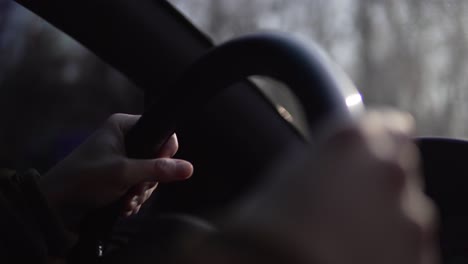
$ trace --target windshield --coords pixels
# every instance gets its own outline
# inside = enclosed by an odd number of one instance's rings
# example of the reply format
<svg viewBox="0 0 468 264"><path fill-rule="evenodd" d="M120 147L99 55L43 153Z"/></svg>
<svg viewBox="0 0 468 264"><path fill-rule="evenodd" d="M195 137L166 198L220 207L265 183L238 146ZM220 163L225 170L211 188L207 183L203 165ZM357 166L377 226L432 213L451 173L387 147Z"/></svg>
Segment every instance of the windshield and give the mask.
<svg viewBox="0 0 468 264"><path fill-rule="evenodd" d="M389 106L411 112L417 120L418 135L429 135L459 137L468 137L468 62L466 58L468 54L468 2L463 0L423 1L400 0L386 1L354 0L281 0L261 1L239 0L170 0L197 25L218 43L242 34L264 30L277 30L294 34L304 41L319 43L350 76L362 93L367 106Z"/></svg>

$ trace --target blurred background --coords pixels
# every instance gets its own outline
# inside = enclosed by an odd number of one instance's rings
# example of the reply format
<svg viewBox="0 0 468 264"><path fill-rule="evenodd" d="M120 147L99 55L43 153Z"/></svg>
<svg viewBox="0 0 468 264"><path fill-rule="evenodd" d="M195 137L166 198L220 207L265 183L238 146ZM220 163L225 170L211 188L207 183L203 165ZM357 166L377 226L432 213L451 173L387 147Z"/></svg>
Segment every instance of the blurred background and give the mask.
<svg viewBox="0 0 468 264"><path fill-rule="evenodd" d="M415 116L419 135L447 136L463 138L468 136L468 0L304 0L171 0L186 16L218 43L242 34L263 30L276 30L290 32L308 43L318 42L351 77L363 95L365 103L372 106L389 106L410 112ZM143 99L141 92L126 79L71 39L10 0L0 0L0 166L47 168L95 129L109 114L116 112L137 113L141 111ZM268 92L277 99L283 96L283 92L272 89Z"/></svg>

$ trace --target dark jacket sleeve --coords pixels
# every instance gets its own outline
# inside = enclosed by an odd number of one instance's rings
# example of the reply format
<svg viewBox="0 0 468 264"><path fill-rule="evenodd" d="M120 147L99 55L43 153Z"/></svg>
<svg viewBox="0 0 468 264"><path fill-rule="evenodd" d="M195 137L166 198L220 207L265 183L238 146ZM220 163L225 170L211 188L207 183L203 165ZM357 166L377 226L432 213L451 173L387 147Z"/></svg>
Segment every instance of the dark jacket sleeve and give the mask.
<svg viewBox="0 0 468 264"><path fill-rule="evenodd" d="M68 237L62 224L54 213L48 206L38 187L37 182L39 175L36 171L30 170L22 173L6 170L0 170L0 263L46 263L49 259L60 258L65 256L71 247L71 241Z"/></svg>

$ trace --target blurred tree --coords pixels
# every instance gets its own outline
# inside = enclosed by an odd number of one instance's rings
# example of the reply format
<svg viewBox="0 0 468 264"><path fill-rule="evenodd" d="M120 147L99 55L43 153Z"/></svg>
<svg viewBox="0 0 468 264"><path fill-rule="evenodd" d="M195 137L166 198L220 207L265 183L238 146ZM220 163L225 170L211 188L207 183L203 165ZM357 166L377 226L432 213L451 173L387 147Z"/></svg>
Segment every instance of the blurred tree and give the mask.
<svg viewBox="0 0 468 264"><path fill-rule="evenodd" d="M274 29L302 35L304 40L313 40L319 43L349 72L358 85L368 105L387 105L409 111L414 114L421 134L429 135L468 137L468 92L466 87L468 82L468 41L467 36L468 16L468 2L463 0L395 0L391 1L379 0L291 0L251 1L247 4L243 1L200 0L196 1L180 0L172 0L175 4L186 6L185 11L217 40L222 40L261 29ZM269 92L275 97L285 97L283 92L275 92L275 88Z"/></svg>

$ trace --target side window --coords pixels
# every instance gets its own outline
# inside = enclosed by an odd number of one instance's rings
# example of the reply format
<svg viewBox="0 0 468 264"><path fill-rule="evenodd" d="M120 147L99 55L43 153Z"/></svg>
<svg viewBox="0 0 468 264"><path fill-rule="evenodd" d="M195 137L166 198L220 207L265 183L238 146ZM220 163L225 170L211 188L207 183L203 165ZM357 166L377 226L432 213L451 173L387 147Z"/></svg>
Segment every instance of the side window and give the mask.
<svg viewBox="0 0 468 264"><path fill-rule="evenodd" d="M0 119L2 123L0 133L0 165L11 167L34 166L43 170L65 155L80 142L112 113L117 112L134 113L140 111L143 99L142 93L123 76L101 61L95 56L72 39L38 17L11 1L0 0Z"/></svg>

